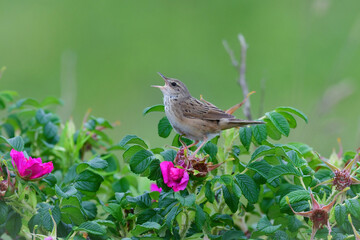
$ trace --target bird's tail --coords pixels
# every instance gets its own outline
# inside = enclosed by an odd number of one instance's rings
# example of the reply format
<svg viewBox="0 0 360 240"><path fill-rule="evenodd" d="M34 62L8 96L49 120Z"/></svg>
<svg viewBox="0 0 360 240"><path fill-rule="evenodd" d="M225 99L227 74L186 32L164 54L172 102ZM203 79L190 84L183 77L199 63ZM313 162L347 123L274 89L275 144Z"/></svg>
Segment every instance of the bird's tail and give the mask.
<svg viewBox="0 0 360 240"><path fill-rule="evenodd" d="M244 120L233 118L227 118L225 119L221 119L219 123L221 130L223 130L236 127L243 127L249 125L261 124L265 124L265 122L261 121L256 121Z"/></svg>

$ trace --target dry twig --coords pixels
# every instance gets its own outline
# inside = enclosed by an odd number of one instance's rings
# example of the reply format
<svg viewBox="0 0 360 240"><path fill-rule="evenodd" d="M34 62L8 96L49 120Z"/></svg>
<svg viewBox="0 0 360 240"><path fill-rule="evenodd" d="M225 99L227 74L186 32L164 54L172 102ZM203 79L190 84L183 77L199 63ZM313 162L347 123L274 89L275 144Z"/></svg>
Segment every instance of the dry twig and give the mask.
<svg viewBox="0 0 360 240"><path fill-rule="evenodd" d="M238 82L242 89L243 96L245 99L247 95L248 96L249 92L245 76L246 68L246 55L248 46L243 35L239 33L238 38L241 47L240 64L239 63L236 59L234 54L232 50L224 39L223 44L225 49L228 53L230 57L232 64L237 70L239 74L239 77ZM243 111L245 115L248 120L252 120L252 117L250 107L250 100L247 100L244 105L244 107Z"/></svg>

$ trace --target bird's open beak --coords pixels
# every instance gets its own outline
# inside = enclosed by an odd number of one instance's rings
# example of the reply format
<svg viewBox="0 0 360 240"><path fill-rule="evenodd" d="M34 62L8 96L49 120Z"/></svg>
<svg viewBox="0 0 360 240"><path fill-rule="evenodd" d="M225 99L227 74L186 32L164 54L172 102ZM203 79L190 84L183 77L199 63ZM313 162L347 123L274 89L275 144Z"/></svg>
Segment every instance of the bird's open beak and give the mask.
<svg viewBox="0 0 360 240"><path fill-rule="evenodd" d="M165 85L163 86L155 85L151 85L151 87L155 87L161 89L163 89L167 84L168 80L164 75L159 72L157 73L164 79L165 83Z"/></svg>

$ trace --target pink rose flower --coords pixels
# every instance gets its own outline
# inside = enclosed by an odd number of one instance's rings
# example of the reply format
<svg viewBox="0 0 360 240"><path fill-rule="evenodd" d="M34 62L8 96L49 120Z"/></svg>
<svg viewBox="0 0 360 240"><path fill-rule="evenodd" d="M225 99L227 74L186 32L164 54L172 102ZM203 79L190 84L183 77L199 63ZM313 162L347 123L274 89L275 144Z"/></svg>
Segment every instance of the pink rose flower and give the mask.
<svg viewBox="0 0 360 240"><path fill-rule="evenodd" d="M53 168L53 164L52 162L42 163L42 162L41 158L33 158L29 157L29 159L25 158L23 152L19 152L13 149L12 149L10 153L10 155L12 159L12 163L13 167L17 169L17 171L21 178L25 179L26 180L31 180L43 177L43 176L52 172Z"/></svg>
<svg viewBox="0 0 360 240"><path fill-rule="evenodd" d="M50 235L49 237L47 237L43 240L53 240L53 239Z"/></svg>
<svg viewBox="0 0 360 240"><path fill-rule="evenodd" d="M157 191L160 193L162 190L162 188L158 187L155 183L151 183L150 188L150 189L152 192Z"/></svg>
<svg viewBox="0 0 360 240"><path fill-rule="evenodd" d="M164 181L164 182L167 186L172 188L175 192L185 189L187 185L189 180L189 176L186 170L184 169L176 168L173 163L168 161L160 162L160 166Z"/></svg>

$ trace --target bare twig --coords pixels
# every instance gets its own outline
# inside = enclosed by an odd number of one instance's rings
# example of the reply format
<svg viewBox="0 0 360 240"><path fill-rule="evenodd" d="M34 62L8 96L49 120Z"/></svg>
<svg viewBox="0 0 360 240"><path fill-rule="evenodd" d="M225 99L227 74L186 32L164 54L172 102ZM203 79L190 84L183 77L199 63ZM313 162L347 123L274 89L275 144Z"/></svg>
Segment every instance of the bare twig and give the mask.
<svg viewBox="0 0 360 240"><path fill-rule="evenodd" d="M243 97L245 98L248 96L249 92L245 76L246 68L246 55L248 46L247 45L244 37L241 33L237 36L241 47L240 64L239 63L236 59L232 50L229 46L227 42L224 39L223 44L225 49L229 55L233 66L238 70L239 76L238 82L242 89ZM244 108L243 110L244 114L248 120L252 120L252 118L250 106L250 100L248 99L244 104Z"/></svg>
<svg viewBox="0 0 360 240"><path fill-rule="evenodd" d="M0 79L2 77L3 73L6 69L6 68L4 65L1 69L0 67Z"/></svg>
<svg viewBox="0 0 360 240"><path fill-rule="evenodd" d="M225 49L229 55L233 66L236 68L238 68L239 64L234 55L234 53L230 47L229 46L226 40L223 40L223 44Z"/></svg>
<svg viewBox="0 0 360 240"><path fill-rule="evenodd" d="M242 89L244 98L249 94L249 92L245 76L246 68L246 55L248 46L247 45L244 36L241 34L239 34L238 37L239 43L240 41L241 51L241 57L239 73L239 81L238 81ZM245 102L244 106L244 110L243 110L245 115L248 120L252 120L251 112L250 107L250 100L249 100Z"/></svg>

